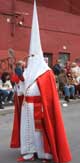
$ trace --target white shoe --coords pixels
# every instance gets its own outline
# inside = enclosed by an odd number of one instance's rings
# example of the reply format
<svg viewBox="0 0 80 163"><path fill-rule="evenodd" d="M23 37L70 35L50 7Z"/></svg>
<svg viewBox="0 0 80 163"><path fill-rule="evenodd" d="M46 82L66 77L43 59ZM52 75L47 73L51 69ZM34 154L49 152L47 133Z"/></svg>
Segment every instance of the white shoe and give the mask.
<svg viewBox="0 0 80 163"><path fill-rule="evenodd" d="M5 103L3 100L2 102L3 106Z"/></svg>
<svg viewBox="0 0 80 163"><path fill-rule="evenodd" d="M7 102L10 104L12 104L12 101Z"/></svg>
<svg viewBox="0 0 80 163"><path fill-rule="evenodd" d="M67 107L69 105L67 103L63 103L63 107Z"/></svg>
<svg viewBox="0 0 80 163"><path fill-rule="evenodd" d="M26 160L34 160L34 155L32 154L27 154L22 157Z"/></svg>

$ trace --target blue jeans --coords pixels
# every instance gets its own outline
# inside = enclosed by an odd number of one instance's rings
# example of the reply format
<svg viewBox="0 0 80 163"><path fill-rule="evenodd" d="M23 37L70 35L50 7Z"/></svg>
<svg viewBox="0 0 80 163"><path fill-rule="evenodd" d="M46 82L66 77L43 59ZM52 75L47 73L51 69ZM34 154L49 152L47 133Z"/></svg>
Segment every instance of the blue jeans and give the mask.
<svg viewBox="0 0 80 163"><path fill-rule="evenodd" d="M6 90L0 89L1 100L4 101L5 101L6 97L9 99L7 100L11 100L13 93L12 91L8 91Z"/></svg>
<svg viewBox="0 0 80 163"><path fill-rule="evenodd" d="M75 94L75 86L73 85L65 85L64 88L64 92L65 96L69 96L68 97L76 95Z"/></svg>

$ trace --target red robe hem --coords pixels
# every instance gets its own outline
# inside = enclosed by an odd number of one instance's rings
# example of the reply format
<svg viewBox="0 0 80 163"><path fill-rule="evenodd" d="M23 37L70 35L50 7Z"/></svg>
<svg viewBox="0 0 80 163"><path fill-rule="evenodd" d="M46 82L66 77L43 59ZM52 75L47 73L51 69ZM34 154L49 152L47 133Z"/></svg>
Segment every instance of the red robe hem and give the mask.
<svg viewBox="0 0 80 163"><path fill-rule="evenodd" d="M72 158L68 142L64 126L64 124L62 116L60 102L56 86L55 77L52 71L47 71L47 72L40 76L37 80L38 85L40 90L40 92L42 99L43 108L44 118L43 117L44 124L46 131L50 146L51 152L53 156L53 161L57 163L70 162Z"/></svg>

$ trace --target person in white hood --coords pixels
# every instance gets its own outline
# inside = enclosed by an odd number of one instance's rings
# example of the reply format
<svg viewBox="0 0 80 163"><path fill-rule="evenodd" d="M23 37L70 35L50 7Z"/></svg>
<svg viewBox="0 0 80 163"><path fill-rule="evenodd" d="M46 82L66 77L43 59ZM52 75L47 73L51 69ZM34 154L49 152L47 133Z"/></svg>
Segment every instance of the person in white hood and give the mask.
<svg viewBox="0 0 80 163"><path fill-rule="evenodd" d="M44 59L40 41L39 31L37 15L36 7L36 3L34 0L34 7L33 16L32 29L31 34L30 49L28 57L27 67L25 70L23 74L24 78L24 98L21 110L20 139L20 145L21 155L17 160L17 161L22 162L28 160L34 160L34 155L36 152L38 158L43 160L44 161L48 161L52 159L53 159L54 162L67 162L71 160L71 155L65 132L64 125L62 118L59 100L58 93L56 88L56 84L54 75L52 71L45 62ZM16 138L17 132L14 138L15 140Z"/></svg>

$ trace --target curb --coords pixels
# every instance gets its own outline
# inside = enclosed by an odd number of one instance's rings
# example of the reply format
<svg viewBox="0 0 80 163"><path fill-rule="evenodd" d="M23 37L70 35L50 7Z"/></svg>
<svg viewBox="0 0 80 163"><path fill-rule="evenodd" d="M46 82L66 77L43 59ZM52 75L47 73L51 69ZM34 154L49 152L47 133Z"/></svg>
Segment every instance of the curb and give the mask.
<svg viewBox="0 0 80 163"><path fill-rule="evenodd" d="M66 103L70 104L68 105L73 104L80 103L80 99L76 99L74 100L70 99L70 102L67 102L63 99L60 100L61 104Z"/></svg>
<svg viewBox="0 0 80 163"><path fill-rule="evenodd" d="M0 115L10 114L14 112L14 105L10 106L5 106L4 109L0 109ZM60 100L61 105L62 107L64 103L68 104L68 105L80 103L80 99L72 100L71 99L69 103L68 103L63 99Z"/></svg>
<svg viewBox="0 0 80 163"><path fill-rule="evenodd" d="M14 105L12 106L5 106L4 109L0 109L0 115L10 114L14 112Z"/></svg>

